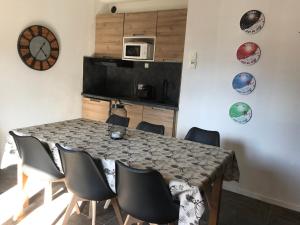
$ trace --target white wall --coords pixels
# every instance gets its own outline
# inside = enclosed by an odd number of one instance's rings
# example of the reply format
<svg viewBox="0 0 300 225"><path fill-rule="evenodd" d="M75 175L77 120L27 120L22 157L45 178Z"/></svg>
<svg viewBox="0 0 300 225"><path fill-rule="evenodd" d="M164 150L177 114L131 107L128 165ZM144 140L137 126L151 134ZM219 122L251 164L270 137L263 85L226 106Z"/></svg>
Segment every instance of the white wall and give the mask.
<svg viewBox="0 0 300 225"><path fill-rule="evenodd" d="M132 12L151 11L160 10L177 9L186 8L188 0L133 0L123 1L103 0L98 0L97 3L97 12L100 13L109 13L112 6L116 6L117 8L117 12L121 13L126 12Z"/></svg>
<svg viewBox="0 0 300 225"><path fill-rule="evenodd" d="M51 122L68 119L77 118L81 116L81 98L80 94L82 89L82 62L83 56L93 53L94 45L94 27L95 4L94 0L28 0L24 1L14 0L0 2L0 25L1 29L0 42L0 156L0 161L3 150L3 145L7 135L7 131L14 128ZM17 43L18 37L21 31L28 26L35 24L40 24L48 27L58 36L60 47L60 55L56 64L49 70L45 72L37 72L27 67L21 60L17 51Z"/></svg>
<svg viewBox="0 0 300 225"><path fill-rule="evenodd" d="M254 0L250 1L230 0L189 0L186 42L178 124L178 133L181 138L191 126L197 126L208 129L219 130L221 134L222 144L225 148L236 150L241 173L240 185L227 183L225 188L273 203L300 211L300 179L299 175L300 167L300 149L299 145L300 131L300 100L300 64L299 60L300 46L300 16L299 12L300 4L299 0ZM239 25L240 18L247 10L258 9L265 13L266 19L266 25L260 33L250 36L240 30ZM261 60L255 65L246 67L236 60L236 50L240 44L247 41L253 41L260 45L262 52ZM238 72L249 71L256 77L257 83L256 89L250 96L241 96L232 89L231 84L233 78ZM240 100L250 104L253 111L253 118L247 125L241 125L233 122L228 115L230 105ZM199 61L198 70L188 69L188 55L194 50L198 51Z"/></svg>

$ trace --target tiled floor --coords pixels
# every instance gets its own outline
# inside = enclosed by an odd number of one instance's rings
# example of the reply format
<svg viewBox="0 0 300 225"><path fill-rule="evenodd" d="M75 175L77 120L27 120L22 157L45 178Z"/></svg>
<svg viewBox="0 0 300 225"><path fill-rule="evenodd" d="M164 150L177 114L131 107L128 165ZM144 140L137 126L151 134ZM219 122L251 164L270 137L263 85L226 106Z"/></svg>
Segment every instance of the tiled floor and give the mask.
<svg viewBox="0 0 300 225"><path fill-rule="evenodd" d="M226 191L224 191L222 199L220 219L219 225L300 225L300 213L278 207L243 196ZM30 206L26 211L24 219L18 222L20 224L28 224L32 225L39 224L61 224L61 219L54 219L50 222L45 222L44 218L39 218L39 220L34 220L34 212L39 210L41 208L43 199L41 192L32 198ZM8 190L16 184L16 167L11 167L7 169L0 171L0 211L4 204L8 204L2 198ZM103 210L103 203L99 203L97 209L97 224L113 225L117 225L114 213L111 207L107 210ZM69 224L76 225L87 224L91 224L91 220L89 220L87 216L88 212L88 206L83 206L82 214L78 215L74 213L71 218ZM9 218L3 222L1 222L1 210L0 212L0 225L7 225L18 224ZM207 224L206 221L207 213L201 222L201 225ZM58 195L54 202L58 201L64 195ZM47 218L49 214L49 209L45 209L45 214ZM55 186L54 191L58 190L61 186ZM67 201L66 200L62 208L63 209L66 205ZM56 209L58 207L52 206ZM62 216L62 210L60 210ZM39 221L37 222L31 222L33 221Z"/></svg>

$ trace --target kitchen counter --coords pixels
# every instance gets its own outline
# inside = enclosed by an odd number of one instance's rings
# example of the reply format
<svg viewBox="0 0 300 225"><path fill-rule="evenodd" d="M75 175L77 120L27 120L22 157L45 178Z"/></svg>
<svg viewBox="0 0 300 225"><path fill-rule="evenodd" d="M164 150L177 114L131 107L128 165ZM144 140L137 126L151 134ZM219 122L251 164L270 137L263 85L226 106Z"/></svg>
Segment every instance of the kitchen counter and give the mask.
<svg viewBox="0 0 300 225"><path fill-rule="evenodd" d="M143 105L151 107L161 108L178 111L178 105L176 105L170 102L166 101L160 101L144 99L137 98L119 97L112 97L97 95L90 94L86 94L82 93L82 96L89 98L90 98L109 101L114 100L118 100L122 103L127 104L125 103L132 104Z"/></svg>

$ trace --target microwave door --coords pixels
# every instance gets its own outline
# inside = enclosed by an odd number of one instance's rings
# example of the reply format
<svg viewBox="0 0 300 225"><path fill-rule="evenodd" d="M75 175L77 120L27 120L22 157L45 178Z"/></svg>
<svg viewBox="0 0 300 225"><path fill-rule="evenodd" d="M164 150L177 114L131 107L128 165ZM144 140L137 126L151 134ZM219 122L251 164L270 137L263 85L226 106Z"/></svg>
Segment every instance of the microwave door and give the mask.
<svg viewBox="0 0 300 225"><path fill-rule="evenodd" d="M126 57L131 58L138 58L140 57L141 47L142 46L136 45L127 45L126 48Z"/></svg>

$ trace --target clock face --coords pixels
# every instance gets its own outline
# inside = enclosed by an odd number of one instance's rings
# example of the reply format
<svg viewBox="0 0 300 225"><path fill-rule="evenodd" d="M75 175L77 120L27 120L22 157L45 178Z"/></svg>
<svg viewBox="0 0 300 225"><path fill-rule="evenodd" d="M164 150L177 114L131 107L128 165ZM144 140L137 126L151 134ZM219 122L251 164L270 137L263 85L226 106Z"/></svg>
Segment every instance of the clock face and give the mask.
<svg viewBox="0 0 300 225"><path fill-rule="evenodd" d="M18 42L18 51L21 58L24 63L31 68L37 70L41 71L50 69L56 62L58 58L59 54L59 45L57 40L55 36L48 28L38 25L34 25L27 28L20 34Z"/></svg>

